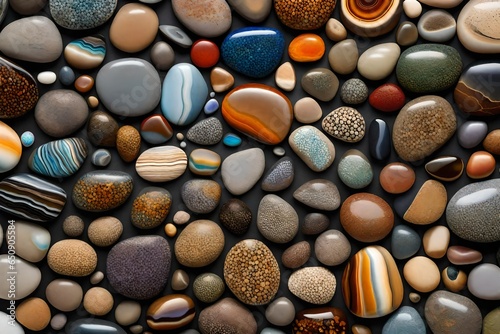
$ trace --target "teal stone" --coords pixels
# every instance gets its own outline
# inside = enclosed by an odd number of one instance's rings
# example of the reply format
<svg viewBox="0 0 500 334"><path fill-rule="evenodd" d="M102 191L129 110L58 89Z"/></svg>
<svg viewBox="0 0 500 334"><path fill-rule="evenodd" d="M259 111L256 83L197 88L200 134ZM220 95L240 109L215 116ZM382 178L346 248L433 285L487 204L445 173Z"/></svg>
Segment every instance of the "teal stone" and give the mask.
<svg viewBox="0 0 500 334"><path fill-rule="evenodd" d="M242 144L242 139L237 135L232 133L227 133L223 138L223 144L229 147L237 147Z"/></svg>
<svg viewBox="0 0 500 334"><path fill-rule="evenodd" d="M373 179L373 169L367 157L361 152L355 149L352 149L345 152L340 161L338 167L338 175L342 182L347 186L354 189L360 189L369 185Z"/></svg>
<svg viewBox="0 0 500 334"><path fill-rule="evenodd" d="M64 57L68 64L73 67L84 70L96 68L103 62L106 54L106 44L104 38L99 35L94 36L90 36L74 40L67 45L64 50Z"/></svg>
<svg viewBox="0 0 500 334"><path fill-rule="evenodd" d="M393 228L391 239L391 253L395 258L400 260L409 258L417 253L420 248L421 243L421 239L417 232L409 226L403 225L399 225Z"/></svg>
<svg viewBox="0 0 500 334"><path fill-rule="evenodd" d="M88 152L86 142L80 138L68 138L66 139L58 140L47 143L37 148L30 156L28 161L28 165L31 170L45 176L56 177L67 177L72 175L80 169L86 158Z"/></svg>
<svg viewBox="0 0 500 334"><path fill-rule="evenodd" d="M23 132L20 138L21 140L22 145L25 147L29 147L33 145L35 140L35 138L34 134L30 131L27 131Z"/></svg>
<svg viewBox="0 0 500 334"><path fill-rule="evenodd" d="M190 124L198 117L204 106L208 96L208 87L200 71L194 66L188 63L180 63L173 66L168 72L164 80L163 85L161 99L161 110L166 119L171 123L182 126Z"/></svg>
<svg viewBox="0 0 500 334"><path fill-rule="evenodd" d="M126 334L127 332L115 323L110 321L93 318L88 318L86 319L80 319L75 321L68 324L66 328L66 334Z"/></svg>
<svg viewBox="0 0 500 334"><path fill-rule="evenodd" d="M382 330L382 334L399 334L403 333L420 334L426 334L426 327L424 322L422 318L418 312L412 307L408 306L402 306L388 319L384 326Z"/></svg>
<svg viewBox="0 0 500 334"><path fill-rule="evenodd" d="M306 165L314 171L319 172L326 170L333 162L335 155L335 148L333 144L323 133L313 126L302 126L295 130L289 137L289 143L294 152L306 163Z"/></svg>
<svg viewBox="0 0 500 334"><path fill-rule="evenodd" d="M454 48L450 46L438 44L421 44L410 47L401 54L396 67L396 73L398 81L402 87L414 93L425 94L440 92L454 86L457 82L461 74L463 65L461 57L458 51Z"/></svg>

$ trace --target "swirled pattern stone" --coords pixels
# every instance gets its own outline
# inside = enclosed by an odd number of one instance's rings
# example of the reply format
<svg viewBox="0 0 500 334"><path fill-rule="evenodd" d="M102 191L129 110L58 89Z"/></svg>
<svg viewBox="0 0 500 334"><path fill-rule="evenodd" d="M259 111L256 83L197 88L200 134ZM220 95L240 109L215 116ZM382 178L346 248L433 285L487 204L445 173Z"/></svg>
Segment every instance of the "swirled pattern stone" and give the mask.
<svg viewBox="0 0 500 334"><path fill-rule="evenodd" d="M379 36L387 33L393 29L398 22L401 15L403 1L399 0L342 0L340 11L342 23L351 31L360 36L373 37Z"/></svg>

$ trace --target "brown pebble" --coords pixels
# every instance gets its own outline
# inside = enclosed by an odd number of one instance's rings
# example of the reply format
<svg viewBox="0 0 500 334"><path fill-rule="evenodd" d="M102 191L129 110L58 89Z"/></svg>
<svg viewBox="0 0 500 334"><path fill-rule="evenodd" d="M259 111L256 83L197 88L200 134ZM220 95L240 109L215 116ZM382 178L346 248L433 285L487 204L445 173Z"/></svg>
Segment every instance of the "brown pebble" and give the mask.
<svg viewBox="0 0 500 334"><path fill-rule="evenodd" d="M412 292L409 295L409 299L412 303L416 303L420 302L421 298L421 296L419 294Z"/></svg>
<svg viewBox="0 0 500 334"><path fill-rule="evenodd" d="M330 18L327 22L325 28L325 32L327 37L331 40L335 42L338 42L343 40L346 39L347 35L347 31L343 24L341 22L334 18Z"/></svg>
<svg viewBox="0 0 500 334"><path fill-rule="evenodd" d="M33 297L25 300L18 305L16 311L16 320L22 325L28 329L34 331L41 331L46 328L49 324L51 319L51 312L49 307L47 303L41 298Z"/></svg>
<svg viewBox="0 0 500 334"><path fill-rule="evenodd" d="M70 237L76 237L81 236L83 232L85 227L84 221L79 217L74 215L69 215L63 222L63 232Z"/></svg>
<svg viewBox="0 0 500 334"><path fill-rule="evenodd" d="M112 245L116 243L122 234L123 230L123 225L120 220L114 217L109 216L105 216L99 218L95 220L89 225L87 233L90 241L95 245L101 247L107 247Z"/></svg>
<svg viewBox="0 0 500 334"><path fill-rule="evenodd" d="M362 325L356 324L352 326L351 331L352 329L352 334L371 334L372 332L369 327Z"/></svg>
<svg viewBox="0 0 500 334"><path fill-rule="evenodd" d="M116 137L116 146L120 157L126 162L131 162L137 158L140 152L141 142L141 137L139 131L132 126L126 125L119 128Z"/></svg>
<svg viewBox="0 0 500 334"><path fill-rule="evenodd" d="M189 276L185 271L181 269L176 269L178 270L175 270L172 276L171 283L172 289L178 291L184 290L185 289L189 286L189 282L190 282Z"/></svg>
<svg viewBox="0 0 500 334"><path fill-rule="evenodd" d="M113 297L109 291L101 287L93 287L87 291L84 297L83 301L83 305L86 311L93 315L102 316L108 314L112 310L114 302Z"/></svg>
<svg viewBox="0 0 500 334"><path fill-rule="evenodd" d="M47 262L50 268L55 272L61 275L80 277L90 275L95 269L97 265L97 255L94 249L87 243L83 241L75 239L67 239L56 242L49 250L47 256Z"/></svg>
<svg viewBox="0 0 500 334"><path fill-rule="evenodd" d="M89 92L93 87L94 85L94 80L91 76L87 75L82 75L76 79L74 83L75 88L78 92L83 93Z"/></svg>
<svg viewBox="0 0 500 334"><path fill-rule="evenodd" d="M165 225L165 231L166 235L173 238L176 234L177 233L177 229L175 225L171 223L169 223Z"/></svg>
<svg viewBox="0 0 500 334"><path fill-rule="evenodd" d="M311 247L308 241L301 241L289 247L283 252L282 257L282 262L285 267L294 269L299 267L305 264L309 260L311 252Z"/></svg>
<svg viewBox="0 0 500 334"><path fill-rule="evenodd" d="M398 194L403 193L409 190L413 185L416 179L415 171L409 166L404 163L394 162L385 166L380 172L379 181L382 188L389 193L394 194Z"/></svg>
<svg viewBox="0 0 500 334"><path fill-rule="evenodd" d="M447 205L447 191L443 184L435 180L427 180L421 187L413 200L413 201L404 214L403 217L408 222L419 225L427 225L436 222L443 214Z"/></svg>
<svg viewBox="0 0 500 334"><path fill-rule="evenodd" d="M94 285L99 284L104 278L104 273L100 271L96 271L95 273L91 275L90 279L90 283Z"/></svg>
<svg viewBox="0 0 500 334"><path fill-rule="evenodd" d="M89 96L87 99L88 106L93 109L97 108L99 105L99 101L97 97L93 96Z"/></svg>
<svg viewBox="0 0 500 334"><path fill-rule="evenodd" d="M210 74L210 81L212 88L216 93L220 93L229 90L234 84L234 77L229 72L222 68L218 67L214 67Z"/></svg>
<svg viewBox="0 0 500 334"><path fill-rule="evenodd" d="M447 266L442 272L442 280L445 287L449 290L453 292L458 292L462 290L466 287L467 283L467 274L461 270L460 270L453 266Z"/></svg>
<svg viewBox="0 0 500 334"><path fill-rule="evenodd" d="M139 325L134 325L129 328L130 332L134 334L138 334L142 333L143 329L143 326Z"/></svg>
<svg viewBox="0 0 500 334"><path fill-rule="evenodd" d="M500 129L496 129L490 132L489 132L485 139L484 138L483 145L484 149L489 152L496 155L500 155Z"/></svg>

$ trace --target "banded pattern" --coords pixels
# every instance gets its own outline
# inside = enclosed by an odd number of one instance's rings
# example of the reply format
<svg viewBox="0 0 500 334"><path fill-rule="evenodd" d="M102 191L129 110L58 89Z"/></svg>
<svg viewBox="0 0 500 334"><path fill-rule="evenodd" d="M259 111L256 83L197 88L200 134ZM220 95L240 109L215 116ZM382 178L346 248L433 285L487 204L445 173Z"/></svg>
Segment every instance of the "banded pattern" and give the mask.
<svg viewBox="0 0 500 334"><path fill-rule="evenodd" d="M65 58L71 66L81 69L90 69L98 67L104 60L106 53L106 45L104 40L98 36L88 36L71 42L65 47L64 54Z"/></svg>
<svg viewBox="0 0 500 334"><path fill-rule="evenodd" d="M32 175L25 173L19 173L6 178L0 182L0 210L19 217L39 222L46 222L51 220L57 218L65 206L67 197L65 191L59 187Z"/></svg>
<svg viewBox="0 0 500 334"><path fill-rule="evenodd" d="M68 138L66 139L58 140L47 143L34 150L29 159L28 165L31 170L40 174L53 177L66 177L74 174L79 170L86 158L88 152L86 142L80 138Z"/></svg>
<svg viewBox="0 0 500 334"><path fill-rule="evenodd" d="M187 165L187 156L183 150L174 146L162 146L158 147L154 147L147 150L142 153L137 160L135 168L140 177L151 182L164 182L173 180L181 176L185 172Z"/></svg>
<svg viewBox="0 0 500 334"><path fill-rule="evenodd" d="M202 149L196 149L191 152L189 159L189 170L193 173L199 175L212 175L216 173L220 166L221 162L221 157L215 152L210 150Z"/></svg>

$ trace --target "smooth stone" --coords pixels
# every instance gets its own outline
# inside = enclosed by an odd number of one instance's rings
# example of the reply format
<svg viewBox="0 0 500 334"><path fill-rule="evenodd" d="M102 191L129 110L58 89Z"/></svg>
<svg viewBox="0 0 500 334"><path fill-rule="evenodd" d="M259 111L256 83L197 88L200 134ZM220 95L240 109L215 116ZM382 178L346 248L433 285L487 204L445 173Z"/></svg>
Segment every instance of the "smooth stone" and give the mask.
<svg viewBox="0 0 500 334"><path fill-rule="evenodd" d="M204 39L199 39L191 45L190 54L191 61L197 68L210 68L214 66L218 63L220 55L219 47L215 43L210 40Z"/></svg>
<svg viewBox="0 0 500 334"><path fill-rule="evenodd" d="M58 76L60 81L63 85L68 86L72 85L74 82L76 77L74 71L68 66L62 66L59 72L59 76Z"/></svg>
<svg viewBox="0 0 500 334"><path fill-rule="evenodd" d="M185 211L180 210L175 213L173 218L173 222L178 225L183 225L189 222L189 221L191 217L189 213Z"/></svg>
<svg viewBox="0 0 500 334"><path fill-rule="evenodd" d="M30 131L24 131L20 137L21 141L21 142L24 147L30 147L34 144L35 140L35 138L34 134Z"/></svg>
<svg viewBox="0 0 500 334"><path fill-rule="evenodd" d="M329 217L324 214L320 213L310 213L305 216L304 221L299 230L305 235L316 235L321 233L325 231L328 227L330 223Z"/></svg>
<svg viewBox="0 0 500 334"><path fill-rule="evenodd" d="M139 320L142 311L141 306L137 301L126 300L119 303L116 308L114 313L116 322L122 326L127 326L131 325L135 323Z"/></svg>
<svg viewBox="0 0 500 334"><path fill-rule="evenodd" d="M401 54L396 67L396 74L398 81L402 87L413 93L426 94L432 93L433 94L448 89L456 84L461 74L463 65L461 57L458 51L454 48L450 46L438 44L419 44L408 48Z"/></svg>
<svg viewBox="0 0 500 334"><path fill-rule="evenodd" d="M382 329L382 333L385 334L413 333L414 334L426 334L426 327L424 322L422 318L416 309L412 307L408 306L404 306L399 309L387 320Z"/></svg>
<svg viewBox="0 0 500 334"><path fill-rule="evenodd" d="M187 132L186 137L190 141L199 145L214 145L218 143L222 140L223 134L223 129L222 124L218 118L214 117L209 117L211 118L204 119L197 123L192 126Z"/></svg>
<svg viewBox="0 0 500 334"><path fill-rule="evenodd" d="M360 104L364 102L368 97L368 88L364 82L360 79L356 78L351 78L346 81L341 87L340 96L341 99L344 103L353 105L356 104Z"/></svg>
<svg viewBox="0 0 500 334"><path fill-rule="evenodd" d="M461 10L457 20L457 33L459 40L465 48L473 52L480 53L496 53L500 51L500 43L498 40L497 30L495 27L497 15L500 9L500 3L490 0L473 0L468 2Z"/></svg>
<svg viewBox="0 0 500 334"><path fill-rule="evenodd" d="M242 140L238 135L231 133L227 133L223 138L223 143L225 146L232 147L237 147L242 144Z"/></svg>
<svg viewBox="0 0 500 334"><path fill-rule="evenodd" d="M234 79L233 75L226 70L220 67L214 67L210 73L210 83L214 92L219 93L225 92L231 88L234 84Z"/></svg>
<svg viewBox="0 0 500 334"><path fill-rule="evenodd" d="M357 67L360 74L367 79L372 80L382 80L391 74L396 66L401 52L399 45L395 43L383 43L371 47L362 53L358 60Z"/></svg>
<svg viewBox="0 0 500 334"><path fill-rule="evenodd" d="M352 73L356 68L359 56L359 53L356 41L353 39L346 39L335 44L330 50L328 55L328 59L330 66L334 72L342 75L346 75Z"/></svg>
<svg viewBox="0 0 500 334"><path fill-rule="evenodd" d="M254 23L258 23L263 21L267 18L271 11L272 7L272 0L246 0L242 1L234 0L229 0L227 1L233 10L234 10L241 16L245 19L249 21Z"/></svg>
<svg viewBox="0 0 500 334"><path fill-rule="evenodd" d="M15 282L10 281L6 278L0 281L0 299L7 300L19 300L28 296L37 289L41 281L42 276L39 268L32 264L16 256L14 260L15 272ZM0 255L0 272L4 273L11 272L12 258L11 260L7 254ZM10 286L14 284L14 287Z"/></svg>
<svg viewBox="0 0 500 334"><path fill-rule="evenodd" d="M213 99L208 100L204 106L203 110L206 115L211 115L215 113L219 108L219 103L216 99L212 98Z"/></svg>
<svg viewBox="0 0 500 334"><path fill-rule="evenodd" d="M343 24L341 22L334 18L329 18L325 26L325 32L327 37L331 40L335 42L339 42L347 38L347 31Z"/></svg>
<svg viewBox="0 0 500 334"><path fill-rule="evenodd" d="M153 182L167 182L178 178L184 173L187 167L187 156L183 150L174 146L159 146L148 149L141 154L136 161L135 169L139 176L148 181Z"/></svg>
<svg viewBox="0 0 500 334"><path fill-rule="evenodd" d="M283 157L270 167L269 169L263 177L261 184L262 190L269 192L275 192L283 190L289 187L292 183L295 175L294 168L292 160L288 157Z"/></svg>
<svg viewBox="0 0 500 334"><path fill-rule="evenodd" d="M83 220L78 216L74 215L70 215L64 219L62 229L63 231L66 235L74 238L82 235L85 228L85 224Z"/></svg>
<svg viewBox="0 0 500 334"><path fill-rule="evenodd" d="M432 332L437 333L475 334L480 334L482 325L482 315L477 305L470 299L464 296L443 290L439 290L431 294L426 301L424 314L426 321Z"/></svg>
<svg viewBox="0 0 500 334"><path fill-rule="evenodd" d="M326 68L315 68L306 72L302 77L301 82L301 86L303 90L313 97L321 101L326 102L331 101L335 96L338 90L339 86L339 81L337 77L333 72Z"/></svg>
<svg viewBox="0 0 500 334"><path fill-rule="evenodd" d="M296 334L305 333L326 333L330 332L341 333L347 333L349 326L346 314L340 308L326 306L317 308L305 309L297 313L292 327L292 333ZM353 329L353 334L354 333L354 326Z"/></svg>
<svg viewBox="0 0 500 334"><path fill-rule="evenodd" d="M286 243L292 240L297 235L299 224L299 219L296 211L292 206L279 196L272 194L268 194L263 197L259 204L256 223L259 231L266 239L276 243Z"/></svg>
<svg viewBox="0 0 500 334"><path fill-rule="evenodd" d="M47 286L45 290L45 295L49 303L55 308L60 311L65 312L70 312L76 310L80 305L83 299L83 290L80 284L72 280L66 279L57 278L50 282Z"/></svg>
<svg viewBox="0 0 500 334"><path fill-rule="evenodd" d="M160 330L164 331L177 329L187 325L193 321L196 314L194 301L189 296L181 294L171 294L159 298L152 302L148 308L146 314L146 321L149 327L154 330Z"/></svg>
<svg viewBox="0 0 500 334"><path fill-rule="evenodd" d="M102 67L97 74L96 79L96 90L100 100L105 107L111 112L117 115L125 117L133 117L145 115L155 109L160 101L161 95L161 82L158 73L151 63L139 58L124 58L111 61Z"/></svg>
<svg viewBox="0 0 500 334"><path fill-rule="evenodd" d="M449 229L445 226L440 225L432 227L424 233L422 241L425 254L431 258L439 259L445 256L447 252L448 247L450 240L450 233Z"/></svg>
<svg viewBox="0 0 500 334"><path fill-rule="evenodd" d="M67 322L67 316L63 313L59 313L55 315L54 315L51 320L50 323L51 328L57 331L60 330L62 330L65 326Z"/></svg>
<svg viewBox="0 0 500 334"><path fill-rule="evenodd" d="M280 330L274 328L268 327L267 327L261 330L260 334L286 334L286 333Z"/></svg>
<svg viewBox="0 0 500 334"><path fill-rule="evenodd" d="M67 138L46 143L34 150L28 160L28 166L32 171L45 176L56 177L67 177L72 175L80 169L84 162L87 156L88 150L86 142L81 138Z"/></svg>
<svg viewBox="0 0 500 334"><path fill-rule="evenodd" d="M114 217L110 216L104 216L96 219L92 221L88 227L87 231L87 235L90 241L95 245L99 247L107 247L112 245L116 243L121 236L123 231L123 225L120 220Z"/></svg>
<svg viewBox="0 0 500 334"><path fill-rule="evenodd" d="M279 157L281 157L285 156L286 152L286 151L283 147L279 146L275 146L277 147L273 148L273 154Z"/></svg>
<svg viewBox="0 0 500 334"><path fill-rule="evenodd" d="M91 275L89 280L91 284L95 285L101 283L104 278L105 277L103 272L99 271L96 271Z"/></svg>
<svg viewBox="0 0 500 334"><path fill-rule="evenodd" d="M197 175L203 176L207 176L214 175L218 170L221 164L221 159L220 155L213 151L205 149L195 149L190 153L188 161L189 170L193 173Z"/></svg>
<svg viewBox="0 0 500 334"><path fill-rule="evenodd" d="M425 169L428 174L437 179L441 181L449 181L449 182L457 180L462 174L464 170L464 164L463 160L459 157L455 156L442 156L432 160L425 164Z"/></svg>
<svg viewBox="0 0 500 334"><path fill-rule="evenodd" d="M216 303L203 309L200 313L198 319L198 327L202 333L228 333L249 334L253 334L257 333L257 323L252 313L244 306L242 304L231 298L224 298Z"/></svg>
<svg viewBox="0 0 500 334"><path fill-rule="evenodd" d="M238 199L233 198L224 203L221 207L219 214L219 220L222 225L232 233L239 236L245 234L249 228L252 221L252 212L246 203Z"/></svg>
<svg viewBox="0 0 500 334"><path fill-rule="evenodd" d="M50 268L55 272L61 275L76 277L82 277L90 275L96 268L97 264L97 255L94 249L86 242L76 239L65 239L59 241L52 245L47 254L47 262Z"/></svg>
<svg viewBox="0 0 500 334"><path fill-rule="evenodd" d="M439 269L435 263L430 259L426 257L422 256L416 256L405 263L403 270L403 274L405 279L410 286L417 291L425 293L432 291L437 288L440 282L441 275Z"/></svg>
<svg viewBox="0 0 500 334"><path fill-rule="evenodd" d="M487 134L487 135L483 142L483 146L485 150L491 153L496 155L500 155L500 129L496 129L498 130L493 130Z"/></svg>
<svg viewBox="0 0 500 334"><path fill-rule="evenodd" d="M173 130L171 126L167 120L163 115L157 114L146 117L141 123L140 130L141 137L147 142L154 145L165 144L169 139L173 137Z"/></svg>
<svg viewBox="0 0 500 334"><path fill-rule="evenodd" d="M231 194L236 196L241 195L249 191L259 180L264 173L265 165L265 158L263 150L259 148L252 148L234 153L225 158L221 166L221 175L224 186Z"/></svg>
<svg viewBox="0 0 500 334"><path fill-rule="evenodd" d="M178 236L175 242L174 249L177 261L184 266L191 268L197 268L206 266L214 262L222 252L225 244L225 238L222 229L214 221L203 219L194 221L188 224Z"/></svg>
<svg viewBox="0 0 500 334"><path fill-rule="evenodd" d="M155 43L151 49L150 53L150 57L151 61L156 68L158 70L162 71L166 71L171 68L174 64L175 58L175 53L172 47L166 42L162 41Z"/></svg>
<svg viewBox="0 0 500 334"><path fill-rule="evenodd" d="M129 174L119 171L107 171L94 171L88 172L80 177L73 186L72 196L73 204L79 209L90 212L101 212L110 210L121 206L128 198L132 192L133 188L133 179Z"/></svg>
<svg viewBox="0 0 500 334"><path fill-rule="evenodd" d="M98 319L98 318L93 317L89 318L79 319L74 321L70 323L66 326L66 333L69 334L124 334L128 333L115 323L107 320Z"/></svg>
<svg viewBox="0 0 500 334"><path fill-rule="evenodd" d="M95 28L102 25L108 21L114 13L117 6L117 0L101 0L95 1L90 4L84 0L79 0L75 1L71 0L58 0L56 1L50 1L50 12L52 17L57 24L64 28L72 30L83 30ZM71 11L67 9L71 7Z"/></svg>
<svg viewBox="0 0 500 334"><path fill-rule="evenodd" d="M81 38L72 41L64 48L64 57L69 66L83 70L87 70L96 68L102 64L106 55L106 43L103 37L98 35Z"/></svg>
<svg viewBox="0 0 500 334"><path fill-rule="evenodd" d="M277 68L275 75L275 81L277 86L282 89L286 91L291 91L295 88L296 82L296 78L295 71L293 66L290 62L286 62L281 65Z"/></svg>
<svg viewBox="0 0 500 334"><path fill-rule="evenodd" d="M44 133L50 136L59 138L68 136L83 126L86 122L89 115L89 111L86 101L81 95L74 91L68 90L56 89L48 92L41 96L35 108L34 116L37 124Z"/></svg>
<svg viewBox="0 0 500 334"><path fill-rule="evenodd" d="M485 116L496 115L500 113L500 89L494 85L490 84L489 82L497 81L500 76L500 62L493 62L482 61L475 62L467 66L463 71L454 92L454 100L460 109L465 115L480 116Z"/></svg>
<svg viewBox="0 0 500 334"><path fill-rule="evenodd" d="M22 221L16 221L13 226L15 227L16 255L19 256L28 261L34 263L38 262L44 259L48 251L51 240L51 235L48 230L38 225Z"/></svg>
<svg viewBox="0 0 500 334"><path fill-rule="evenodd" d="M111 161L112 157L110 151L106 149L98 149L92 154L91 159L92 164L98 167L104 167L108 166Z"/></svg>
<svg viewBox="0 0 500 334"><path fill-rule="evenodd" d="M55 24L48 18L44 16L31 16L13 21L3 28L0 34L0 50L5 56L19 60L37 63L49 63L55 61L61 56L63 49L63 44L61 35Z"/></svg>
<svg viewBox="0 0 500 334"><path fill-rule="evenodd" d="M317 267L306 267L293 272L288 279L288 288L293 295L306 302L317 305L325 304L331 301L336 291L337 283L336 278L332 272L323 267L315 266Z"/></svg>
<svg viewBox="0 0 500 334"><path fill-rule="evenodd" d="M75 80L74 85L75 89L79 92L82 93L86 93L90 91L93 88L95 81L91 76L87 75L81 75Z"/></svg>
<svg viewBox="0 0 500 334"><path fill-rule="evenodd" d="M320 131L315 127L307 125L298 128L291 133L289 137L289 144L292 149L310 169L316 172L324 171L330 167L335 158L335 148L332 142Z"/></svg>
<svg viewBox="0 0 500 334"><path fill-rule="evenodd" d="M286 137L292 124L293 118L293 108L289 99L282 93L276 89L266 85L260 84L245 84L237 87L227 94L222 103L222 114L225 120L229 125L256 140L269 145L275 145L283 141Z"/></svg>
<svg viewBox="0 0 500 334"><path fill-rule="evenodd" d="M301 34L296 37L292 40L288 46L288 51L289 57L293 60L297 62L313 62L321 59L325 52L325 44L322 38L318 35L310 33Z"/></svg>
<svg viewBox="0 0 500 334"><path fill-rule="evenodd" d="M392 145L390 131L389 127L385 121L381 119L373 119L368 128L369 146L370 156L380 161L385 160L389 157L391 153Z"/></svg>
<svg viewBox="0 0 500 334"><path fill-rule="evenodd" d="M190 48L193 43L191 39L183 30L178 27L170 25L160 25L159 28L160 33L169 40L180 46L184 48Z"/></svg>
<svg viewBox="0 0 500 334"><path fill-rule="evenodd" d="M493 179L487 181L472 183L465 186L458 190L449 201L446 210L446 221L451 231L461 238L469 241L480 242L494 242L500 240L500 225L495 218L500 208L500 179Z"/></svg>
<svg viewBox="0 0 500 334"><path fill-rule="evenodd" d="M354 108L345 106L342 106L334 110L324 117L321 124L324 131L335 139L350 143L355 143L360 141L365 136L365 120L361 113Z"/></svg>
<svg viewBox="0 0 500 334"><path fill-rule="evenodd" d="M185 271L181 269L178 269L173 272L171 282L172 290L179 291L184 290L189 287L190 280L189 276Z"/></svg>
<svg viewBox="0 0 500 334"><path fill-rule="evenodd" d="M177 18L184 26L197 35L204 37L216 37L222 35L230 29L232 21L231 9L226 1L218 0L172 0L172 8L174 13Z"/></svg>
<svg viewBox="0 0 500 334"><path fill-rule="evenodd" d="M326 179L314 179L304 183L294 191L293 196L296 200L312 208L327 211L332 211L338 209L341 203L341 197L337 186L332 182Z"/></svg>
<svg viewBox="0 0 500 334"><path fill-rule="evenodd" d="M48 182L30 174L22 173L18 173L5 178L0 183L0 210L19 217L23 219L28 219L37 222L48 222L57 218L63 210L67 200L66 192L58 186Z"/></svg>
<svg viewBox="0 0 500 334"><path fill-rule="evenodd" d="M449 0L445 1L441 0L419 0L420 2L424 4L432 7L443 8L453 8L459 5L463 0Z"/></svg>
<svg viewBox="0 0 500 334"><path fill-rule="evenodd" d="M290 28L298 30L315 30L323 26L329 19L336 5L336 0L327 0L319 2L312 0L306 0L298 2L289 0L276 0L274 3L274 9L281 23Z"/></svg>
<svg viewBox="0 0 500 334"><path fill-rule="evenodd" d="M193 293L197 299L204 303L212 303L216 301L221 297L225 290L225 284L221 277L213 273L205 273L196 277L193 283Z"/></svg>
<svg viewBox="0 0 500 334"><path fill-rule="evenodd" d="M342 22L347 28L349 30L355 34L364 37L375 37L383 35L393 30L397 24L401 16L402 8L402 1L398 0L393 1L361 2L341 2L340 17Z"/></svg>
<svg viewBox="0 0 500 334"><path fill-rule="evenodd" d="M491 311L484 317L483 322L482 333L485 334L494 334L500 330L500 307L497 307Z"/></svg>
<svg viewBox="0 0 500 334"><path fill-rule="evenodd" d="M0 173L4 173L11 170L16 167L21 159L22 155L22 151L21 140L19 136L16 131L4 122L0 121Z"/></svg>
<svg viewBox="0 0 500 334"><path fill-rule="evenodd" d="M361 151L355 149L347 150L340 159L338 166L338 174L341 181L350 188L355 189L361 189L366 187L373 181L373 169L368 159Z"/></svg>
<svg viewBox="0 0 500 334"><path fill-rule="evenodd" d="M416 18L420 16L422 12L422 5L416 0L404 0L403 5L403 9L407 17L411 19Z"/></svg>
<svg viewBox="0 0 500 334"><path fill-rule="evenodd" d="M222 192L221 186L215 180L196 179L192 179L187 181L182 185L181 196L183 202L190 211L199 214L206 214L212 212L218 206Z"/></svg>
<svg viewBox="0 0 500 334"><path fill-rule="evenodd" d="M53 84L57 79L57 77L55 73L51 71L42 71L44 72L40 72L37 76L37 80L42 84L47 85Z"/></svg>
<svg viewBox="0 0 500 334"><path fill-rule="evenodd" d="M322 115L322 111L321 107L317 101L310 97L303 97L297 101L294 105L294 118L299 122L305 124L310 124L315 122L321 119Z"/></svg>
<svg viewBox="0 0 500 334"><path fill-rule="evenodd" d="M342 281L342 291L345 303L348 309L355 315L364 318L378 318L391 313L400 306L404 295L404 290L402 281L396 264L391 254L384 248L380 246L369 246L357 252L351 259L344 270Z"/></svg>
<svg viewBox="0 0 500 334"><path fill-rule="evenodd" d="M482 179L492 175L496 168L496 161L493 155L486 151L477 151L470 156L466 166L466 172L469 177L473 179Z"/></svg>
<svg viewBox="0 0 500 334"><path fill-rule="evenodd" d="M113 297L109 291L101 287L92 287L85 293L83 301L83 307L89 314L97 316L103 316L109 313L113 307L114 303Z"/></svg>
<svg viewBox="0 0 500 334"><path fill-rule="evenodd" d="M394 257L399 260L403 260L411 257L417 253L420 248L421 243L421 239L419 235L415 230L408 226L404 225L396 225L392 231L391 238L391 252Z"/></svg>
<svg viewBox="0 0 500 334"><path fill-rule="evenodd" d="M376 88L369 96L369 104L374 108L381 111L386 112L393 112L398 111L405 105L406 99L405 95L403 91L398 85L391 83L386 83Z"/></svg>
<svg viewBox="0 0 500 334"><path fill-rule="evenodd" d="M427 11L419 20L418 23L418 31L420 36L425 40L438 43L442 43L447 41L454 37L456 32L457 26L455 19L450 13L444 10L436 9Z"/></svg>
<svg viewBox="0 0 500 334"><path fill-rule="evenodd" d="M13 9L17 14L28 16L36 14L41 10L44 8L47 3L47 0L31 1L33 0L10 0L9 3L9 7Z"/></svg>
<svg viewBox="0 0 500 334"><path fill-rule="evenodd" d="M413 22L407 21L403 21L398 27L398 28L396 32L396 42L401 46L409 46L414 45L417 41L419 36L417 27Z"/></svg>
<svg viewBox="0 0 500 334"><path fill-rule="evenodd" d="M287 248L283 253L281 259L283 266L289 268L294 269L298 268L307 263L310 258L311 252L311 247L308 241L301 241Z"/></svg>
<svg viewBox="0 0 500 334"><path fill-rule="evenodd" d="M49 325L51 317L51 312L49 307L46 302L42 299L37 297L32 297L23 301L17 306L16 311L16 320L22 325L29 330L36 331L42 331Z"/></svg>
<svg viewBox="0 0 500 334"><path fill-rule="evenodd" d="M324 232L318 236L315 242L314 247L315 254L318 261L327 266L336 266L341 264L348 259L351 253L351 245L349 241L343 233L338 230L332 229Z"/></svg>
<svg viewBox="0 0 500 334"><path fill-rule="evenodd" d="M140 52L150 45L154 40L158 31L159 21L158 17L155 11L146 5L135 3L128 3L123 6L116 14L109 28L109 37L112 44L121 51L132 53Z"/></svg>
<svg viewBox="0 0 500 334"><path fill-rule="evenodd" d="M448 259L452 264L459 265L466 265L478 263L483 260L483 256L478 250L472 249L468 247L456 245L457 246L450 246L447 250L446 254Z"/></svg>
<svg viewBox="0 0 500 334"><path fill-rule="evenodd" d="M233 294L242 302L249 305L265 305L272 301L278 291L280 283L280 270L276 259L271 251L263 242L253 239L246 239L239 242L229 250L225 258L223 271L226 284Z"/></svg>
<svg viewBox="0 0 500 334"><path fill-rule="evenodd" d="M294 305L288 298L284 297L279 297L269 304L266 309L265 314L266 319L272 324L276 326L286 326L292 323L295 317L295 309Z"/></svg>
<svg viewBox="0 0 500 334"><path fill-rule="evenodd" d="M404 160L411 162L419 161L432 154L446 143L451 138L455 131L457 126L457 119L453 108L448 101L439 96L431 95L427 95L412 100L405 105L398 114L394 123L392 135L394 148L399 156ZM412 131L407 131L411 125Z"/></svg>
<svg viewBox="0 0 500 334"><path fill-rule="evenodd" d="M412 292L410 293L409 294L409 299L412 303L416 303L415 304L420 302L421 298L421 297L418 293Z"/></svg>
<svg viewBox="0 0 500 334"><path fill-rule="evenodd" d="M441 278L444 285L447 289L453 292L458 292L464 289L467 285L467 274L461 270L459 270L453 266L448 266L442 271Z"/></svg>
<svg viewBox="0 0 500 334"><path fill-rule="evenodd" d="M119 127L117 122L109 113L102 111L95 111L90 114L87 126L87 137L92 144L96 146L112 147L116 147L116 138Z"/></svg>

